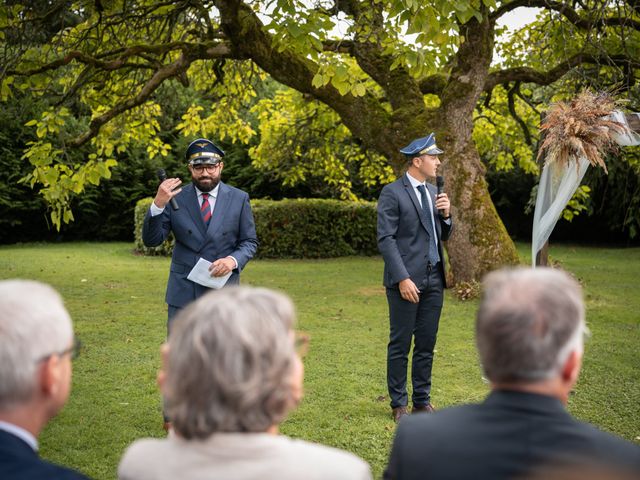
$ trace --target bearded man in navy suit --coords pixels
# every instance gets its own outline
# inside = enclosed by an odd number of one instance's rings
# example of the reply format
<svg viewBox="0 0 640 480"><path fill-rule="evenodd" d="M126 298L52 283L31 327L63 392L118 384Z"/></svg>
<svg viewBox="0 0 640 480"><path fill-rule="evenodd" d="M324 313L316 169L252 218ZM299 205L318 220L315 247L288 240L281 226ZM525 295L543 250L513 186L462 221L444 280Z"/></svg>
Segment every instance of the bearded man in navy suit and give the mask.
<svg viewBox="0 0 640 480"><path fill-rule="evenodd" d="M437 168L440 164L439 155L444 152L436 146L435 137L432 133L426 137L417 139L399 151L407 158L408 169L405 175L383 188L378 201L378 246L384 260L384 282L389 307L390 333L387 356L387 381L393 417L396 422L407 413L408 397L406 386L408 357L413 337L414 345L412 364L413 412L432 412L434 408L430 399L432 363L443 299L443 292L446 285L442 241L448 240L451 230L450 203L446 193L438 193L435 187L425 180L435 177Z"/></svg>
<svg viewBox="0 0 640 480"><path fill-rule="evenodd" d="M168 305L168 331L172 320L178 311L210 289L186 278L200 258L212 262L209 269L211 277L220 277L232 272L226 285L238 284L241 271L256 252L258 244L254 220L247 193L221 182L224 152L212 142L206 139L197 139L190 144L186 151L186 159L193 182L181 189L181 179L170 177L161 183L153 202L144 219L142 234L144 244L151 247L160 245L172 231L175 241L165 299Z"/></svg>
<svg viewBox="0 0 640 480"><path fill-rule="evenodd" d="M73 470L42 460L38 454L38 436L47 423L62 409L69 397L72 371L71 360L78 352L78 344L74 338L71 320L60 296L53 288L40 282L21 280L0 280L0 480L80 480L88 478Z"/></svg>

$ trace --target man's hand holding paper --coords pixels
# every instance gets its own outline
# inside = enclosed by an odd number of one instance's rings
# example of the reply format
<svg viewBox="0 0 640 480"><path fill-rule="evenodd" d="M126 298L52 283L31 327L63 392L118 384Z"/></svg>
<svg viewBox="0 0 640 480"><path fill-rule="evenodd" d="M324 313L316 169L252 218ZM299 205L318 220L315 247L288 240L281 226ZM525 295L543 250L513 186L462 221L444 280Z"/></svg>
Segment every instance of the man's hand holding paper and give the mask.
<svg viewBox="0 0 640 480"><path fill-rule="evenodd" d="M218 289L223 287L231 275L233 269L228 269L227 263L230 262L234 265L234 260L228 257L224 258L212 263L202 258L200 258L189 274L187 279L209 288ZM221 262L224 260L228 262Z"/></svg>

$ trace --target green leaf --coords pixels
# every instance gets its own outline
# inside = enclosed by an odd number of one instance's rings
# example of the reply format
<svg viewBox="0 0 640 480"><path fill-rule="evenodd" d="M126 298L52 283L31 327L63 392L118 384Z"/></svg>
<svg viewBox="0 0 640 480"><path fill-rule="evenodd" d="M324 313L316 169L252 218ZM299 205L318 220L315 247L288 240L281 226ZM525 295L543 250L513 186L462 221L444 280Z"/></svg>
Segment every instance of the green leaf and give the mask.
<svg viewBox="0 0 640 480"><path fill-rule="evenodd" d="M362 83L358 83L353 86L351 91L354 96L361 97L365 95L366 93L366 88L364 84Z"/></svg>
<svg viewBox="0 0 640 480"><path fill-rule="evenodd" d="M320 73L316 73L313 78L312 81L312 86L316 88L319 88L325 85L324 79L322 74Z"/></svg>

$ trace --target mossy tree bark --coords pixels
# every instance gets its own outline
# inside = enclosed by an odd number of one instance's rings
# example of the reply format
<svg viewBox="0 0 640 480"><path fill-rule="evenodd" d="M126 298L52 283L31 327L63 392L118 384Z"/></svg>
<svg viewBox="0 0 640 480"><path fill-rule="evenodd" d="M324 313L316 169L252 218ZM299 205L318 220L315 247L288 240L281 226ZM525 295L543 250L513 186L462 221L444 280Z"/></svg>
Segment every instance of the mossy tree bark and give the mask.
<svg viewBox="0 0 640 480"><path fill-rule="evenodd" d="M443 121L441 129L448 158L443 169L446 173L456 221L456 228L448 243L451 265L455 281L471 281L479 279L485 273L499 266L519 263L517 251L500 218L490 197L484 174L484 168L472 139L473 126L472 113L487 81L493 50L493 23L486 18L482 23L472 19L462 30L464 40L457 54L455 63L448 80L440 95L441 105L438 117Z"/></svg>

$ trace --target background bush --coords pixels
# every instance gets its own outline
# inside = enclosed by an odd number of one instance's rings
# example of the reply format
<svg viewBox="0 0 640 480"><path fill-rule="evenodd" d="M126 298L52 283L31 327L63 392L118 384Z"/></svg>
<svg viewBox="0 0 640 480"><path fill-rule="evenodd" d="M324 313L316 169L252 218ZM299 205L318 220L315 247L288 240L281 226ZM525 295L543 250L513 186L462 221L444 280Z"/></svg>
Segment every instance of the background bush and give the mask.
<svg viewBox="0 0 640 480"><path fill-rule="evenodd" d="M286 199L278 201L268 200L258 200L252 202L259 242L258 258L321 258L354 255L374 255L378 253L376 235L376 203L318 199Z"/></svg>
<svg viewBox="0 0 640 480"><path fill-rule="evenodd" d="M175 240L172 233L169 236L160 246L154 247L149 247L145 246L142 240L142 227L146 213L153 201L152 197L142 199L137 202L134 211L134 243L136 252L146 255L156 255L171 256Z"/></svg>
<svg viewBox="0 0 640 480"><path fill-rule="evenodd" d="M260 243L257 258L324 258L354 255L374 255L378 254L376 235L376 203L318 199L285 199L283 200L252 200L252 207L254 214L258 239ZM135 247L138 252L148 255L170 255L173 245L173 240L169 240L159 247L149 248L142 243L141 234L143 218L153 198L146 198L137 202L135 210Z"/></svg>

